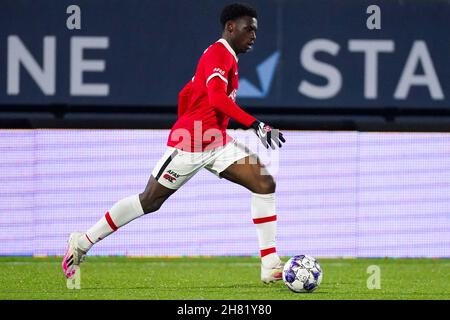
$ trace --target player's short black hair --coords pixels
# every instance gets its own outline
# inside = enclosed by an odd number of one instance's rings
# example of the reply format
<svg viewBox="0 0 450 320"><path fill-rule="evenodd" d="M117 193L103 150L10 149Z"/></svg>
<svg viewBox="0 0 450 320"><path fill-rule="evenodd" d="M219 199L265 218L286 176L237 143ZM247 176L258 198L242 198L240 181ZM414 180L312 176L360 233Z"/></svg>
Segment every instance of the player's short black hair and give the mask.
<svg viewBox="0 0 450 320"><path fill-rule="evenodd" d="M257 18L257 14L256 9L247 4L241 3L234 3L224 7L221 13L220 17L220 21L222 25L223 29L224 28L227 21L231 20L235 20L241 17L245 16L249 16L255 18Z"/></svg>

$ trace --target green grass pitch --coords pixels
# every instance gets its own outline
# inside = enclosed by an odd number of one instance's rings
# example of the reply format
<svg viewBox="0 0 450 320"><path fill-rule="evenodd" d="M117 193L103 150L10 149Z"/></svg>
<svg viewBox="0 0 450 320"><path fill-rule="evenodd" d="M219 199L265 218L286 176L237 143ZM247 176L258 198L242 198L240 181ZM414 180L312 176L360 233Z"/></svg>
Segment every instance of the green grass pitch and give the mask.
<svg viewBox="0 0 450 320"><path fill-rule="evenodd" d="M60 257L35 258L29 257L0 257L0 300L19 299L135 299L196 300L201 299L234 300L307 300L354 299L358 300L375 299L445 299L450 300L450 259L318 259L324 271L323 281L319 289L312 293L302 294L292 293L281 281L267 286L259 281L259 262L257 258L248 257L148 258L108 257L89 257L82 265L80 290L69 290L60 268ZM367 281L370 275L367 268L372 265L378 266L381 274L381 289L367 289Z"/></svg>

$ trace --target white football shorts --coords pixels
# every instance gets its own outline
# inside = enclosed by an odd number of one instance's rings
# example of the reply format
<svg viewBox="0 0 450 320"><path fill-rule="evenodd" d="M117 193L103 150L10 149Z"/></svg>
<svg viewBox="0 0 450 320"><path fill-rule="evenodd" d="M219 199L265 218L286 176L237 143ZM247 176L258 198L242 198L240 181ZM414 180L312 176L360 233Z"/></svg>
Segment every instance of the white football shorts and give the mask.
<svg viewBox="0 0 450 320"><path fill-rule="evenodd" d="M254 154L244 145L234 140L220 147L202 152L188 152L172 147L168 147L165 153L158 162L153 170L152 175L159 183L168 188L173 189L178 189L197 173L200 169L204 168L221 178L219 174L235 162Z"/></svg>

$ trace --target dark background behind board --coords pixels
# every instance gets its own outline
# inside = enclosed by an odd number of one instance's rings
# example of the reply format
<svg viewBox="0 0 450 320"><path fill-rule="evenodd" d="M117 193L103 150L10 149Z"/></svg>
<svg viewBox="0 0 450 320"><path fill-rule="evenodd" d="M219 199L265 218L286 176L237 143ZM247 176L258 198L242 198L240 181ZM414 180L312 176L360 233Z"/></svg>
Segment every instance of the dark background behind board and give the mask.
<svg viewBox="0 0 450 320"><path fill-rule="evenodd" d="M238 91L238 104L264 120L285 128L301 129L364 130L448 130L450 110L450 37L450 1L337 1L333 0L311 1L267 1L247 1L255 6L259 12L257 41L252 52L239 56L240 87ZM177 93L193 75L198 59L206 48L220 37L219 15L222 7L231 1L118 1L112 0L80 1L17 1L3 0L0 4L0 125L4 127L120 127L169 128L176 119ZM20 66L20 93L14 95L7 92L8 48L10 36L17 36L42 69L44 37L53 36L56 42L55 65L55 95L45 95L25 68ZM94 37L108 40L109 46L105 49L84 49L84 60L104 60L105 70L101 72L84 72L83 77L85 83L108 84L109 95L101 96L83 95L75 96L70 93L71 67L71 43L77 37ZM321 51L314 54L315 59L338 71L342 79L342 87L328 98L315 98L298 91L301 81L318 86L326 86L328 80L300 63L300 56L306 45L314 43L319 39L327 40L339 49L336 55ZM425 46L437 79L442 95L433 97L427 85L413 85L404 99L395 98L394 94L413 48L417 44ZM349 42L356 40L392 40L394 52L378 54L377 77L377 97L370 99L364 96L365 55L361 52L350 52ZM381 9L381 30L369 30L366 26L367 6L377 4ZM74 3L81 8L81 30L68 30L66 8ZM424 71L421 59L413 73L420 76ZM256 95L248 90L249 83L260 92ZM260 74L257 70L265 61L267 69ZM267 61L278 53L278 59Z"/></svg>

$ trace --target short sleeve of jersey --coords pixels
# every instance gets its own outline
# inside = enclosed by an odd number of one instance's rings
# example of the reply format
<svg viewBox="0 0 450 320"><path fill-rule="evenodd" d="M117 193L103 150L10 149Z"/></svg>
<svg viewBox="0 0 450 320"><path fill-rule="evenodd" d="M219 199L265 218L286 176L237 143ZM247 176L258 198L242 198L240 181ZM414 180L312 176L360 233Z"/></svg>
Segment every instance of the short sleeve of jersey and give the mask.
<svg viewBox="0 0 450 320"><path fill-rule="evenodd" d="M232 57L230 53L224 48L219 45L212 47L205 53L204 62L204 74L206 81L206 86L210 80L215 77L218 77L228 84L228 74L232 66Z"/></svg>

